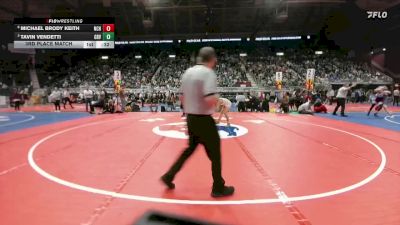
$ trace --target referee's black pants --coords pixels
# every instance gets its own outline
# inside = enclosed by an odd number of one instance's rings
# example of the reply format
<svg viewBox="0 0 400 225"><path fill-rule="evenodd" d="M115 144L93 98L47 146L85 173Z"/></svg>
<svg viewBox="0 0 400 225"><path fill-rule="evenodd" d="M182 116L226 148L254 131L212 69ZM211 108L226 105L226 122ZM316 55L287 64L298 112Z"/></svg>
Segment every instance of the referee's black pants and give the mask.
<svg viewBox="0 0 400 225"><path fill-rule="evenodd" d="M394 107L395 105L399 106L399 102L400 96L394 96L393 105Z"/></svg>
<svg viewBox="0 0 400 225"><path fill-rule="evenodd" d="M15 101L14 104L15 111L19 111L20 109L20 101Z"/></svg>
<svg viewBox="0 0 400 225"><path fill-rule="evenodd" d="M222 191L224 186L225 182L222 176L221 169L221 158L220 139L216 125L214 119L209 115L199 115L187 114L187 124L189 136L189 145L182 153L166 174L167 178L172 181L177 173L179 172L185 162L193 153L198 145L201 144L205 147L208 157L212 163L212 174L214 182L213 183L213 191Z"/></svg>
<svg viewBox="0 0 400 225"><path fill-rule="evenodd" d="M90 105L92 101L92 98L86 98L85 101L86 110L88 113Z"/></svg>
<svg viewBox="0 0 400 225"><path fill-rule="evenodd" d="M238 111L241 112L245 112L246 111L246 107L244 102L238 102Z"/></svg>
<svg viewBox="0 0 400 225"><path fill-rule="evenodd" d="M63 106L65 110L66 108L66 107L67 101L72 109L73 108L72 103L69 97L64 97L63 100Z"/></svg>
<svg viewBox="0 0 400 225"><path fill-rule="evenodd" d="M346 98L337 98L337 104L334 110L333 114L337 114L336 113L339 107L341 107L341 115L344 115L346 100Z"/></svg>

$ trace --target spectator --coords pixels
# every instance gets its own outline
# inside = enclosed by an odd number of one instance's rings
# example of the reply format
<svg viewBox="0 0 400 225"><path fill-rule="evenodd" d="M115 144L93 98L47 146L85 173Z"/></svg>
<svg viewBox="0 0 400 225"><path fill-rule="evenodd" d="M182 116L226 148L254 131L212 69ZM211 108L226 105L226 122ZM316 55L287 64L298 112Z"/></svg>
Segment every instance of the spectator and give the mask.
<svg viewBox="0 0 400 225"><path fill-rule="evenodd" d="M55 112L61 112L61 108L60 103L61 103L62 95L61 91L56 87L52 93L50 94L50 98L54 104L55 108Z"/></svg>
<svg viewBox="0 0 400 225"><path fill-rule="evenodd" d="M72 110L74 107L72 105L71 98L70 100L71 95L68 88L66 88L63 92L63 106L65 110L66 108L66 103L68 102Z"/></svg>
<svg viewBox="0 0 400 225"><path fill-rule="evenodd" d="M21 112L20 106L22 101L22 96L19 90L17 89L15 89L14 94L13 94L11 99L14 104L14 108L16 112Z"/></svg>
<svg viewBox="0 0 400 225"><path fill-rule="evenodd" d="M397 105L398 106L399 106L400 92L399 87L397 87L393 92L393 98L394 98L393 102L393 106Z"/></svg>
<svg viewBox="0 0 400 225"><path fill-rule="evenodd" d="M283 97L281 101L280 107L281 109L284 113L288 113L289 111L289 98L290 94L287 92L286 92Z"/></svg>
<svg viewBox="0 0 400 225"><path fill-rule="evenodd" d="M235 97L239 113L240 112L245 112L246 110L246 105L245 103L246 99L245 95L241 94L237 94L236 97Z"/></svg>
<svg viewBox="0 0 400 225"><path fill-rule="evenodd" d="M93 101L94 93L93 91L88 88L90 87L87 87L85 91L84 89L83 95L85 103L87 113L89 111L89 107L92 101Z"/></svg>

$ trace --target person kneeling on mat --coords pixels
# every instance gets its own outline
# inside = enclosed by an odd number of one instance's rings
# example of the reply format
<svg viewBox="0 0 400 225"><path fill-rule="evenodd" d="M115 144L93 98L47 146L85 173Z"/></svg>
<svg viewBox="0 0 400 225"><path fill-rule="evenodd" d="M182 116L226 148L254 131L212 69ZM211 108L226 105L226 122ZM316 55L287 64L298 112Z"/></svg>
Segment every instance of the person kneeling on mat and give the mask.
<svg viewBox="0 0 400 225"><path fill-rule="evenodd" d="M311 108L313 105L314 104L310 101L306 101L308 102L304 103L298 107L298 113L301 114L308 114L313 115L313 112Z"/></svg>
<svg viewBox="0 0 400 225"><path fill-rule="evenodd" d="M219 119L218 117L217 123L218 125L221 121L222 115L224 115L226 119L228 127L229 126L230 126L228 113L230 110L232 104L230 100L225 98L219 98L217 104L217 112L220 112Z"/></svg>
<svg viewBox="0 0 400 225"><path fill-rule="evenodd" d="M316 99L316 100L314 104L314 112L317 113L327 113L327 109L325 105L323 105L321 99L320 98Z"/></svg>
<svg viewBox="0 0 400 225"><path fill-rule="evenodd" d="M101 108L103 111L104 114L106 101L108 99L108 95L107 91L104 88L100 91L98 101L91 101L89 107L90 105L90 112L91 114L95 114L95 107Z"/></svg>

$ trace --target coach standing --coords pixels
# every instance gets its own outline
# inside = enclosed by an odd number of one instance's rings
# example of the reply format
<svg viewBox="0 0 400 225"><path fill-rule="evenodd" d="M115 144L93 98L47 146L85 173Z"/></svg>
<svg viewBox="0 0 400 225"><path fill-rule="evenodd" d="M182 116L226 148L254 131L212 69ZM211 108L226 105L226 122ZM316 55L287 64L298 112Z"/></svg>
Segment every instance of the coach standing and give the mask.
<svg viewBox="0 0 400 225"><path fill-rule="evenodd" d="M221 150L220 139L216 125L214 120L211 116L215 110L216 105L218 98L216 87L217 86L216 75L213 70L217 62L215 51L212 47L204 47L200 49L197 60L198 65L191 67L183 74L181 87L183 94L183 103L185 112L187 115L187 124L189 136L189 145L182 153L166 174L162 176L161 180L171 189L175 188L173 181L175 176L182 167L185 162L193 153L199 144L204 145L207 154L212 163L212 167L213 185L211 193L212 197L222 197L234 194L234 187L230 186L225 186L225 182L222 176L221 167Z"/></svg>
<svg viewBox="0 0 400 225"><path fill-rule="evenodd" d="M344 114L345 109L345 105L347 96L349 90L357 85L355 82L354 84L350 86L350 84L346 84L344 85L340 88L338 90L337 97L336 95L337 101L337 105L334 110L333 115L337 115L336 113L339 107L341 107L341 115L342 117L346 117L348 116Z"/></svg>
<svg viewBox="0 0 400 225"><path fill-rule="evenodd" d="M83 95L85 100L86 110L88 113L89 109L89 108L93 99L94 95L93 91L88 88L90 87L87 87L85 91L84 89Z"/></svg>
<svg viewBox="0 0 400 225"><path fill-rule="evenodd" d="M397 105L398 106L399 106L400 92L400 88L397 86L395 90L393 92L393 106Z"/></svg>
<svg viewBox="0 0 400 225"><path fill-rule="evenodd" d="M246 99L245 95L241 94L237 94L236 97L237 107L239 112L245 112L246 110L245 103Z"/></svg>

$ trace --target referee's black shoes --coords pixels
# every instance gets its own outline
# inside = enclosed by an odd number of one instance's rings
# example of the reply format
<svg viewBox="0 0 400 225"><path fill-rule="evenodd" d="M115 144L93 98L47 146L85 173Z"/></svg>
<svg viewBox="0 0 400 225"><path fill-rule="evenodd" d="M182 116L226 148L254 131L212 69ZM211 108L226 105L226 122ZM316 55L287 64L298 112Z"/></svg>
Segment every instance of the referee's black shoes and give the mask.
<svg viewBox="0 0 400 225"><path fill-rule="evenodd" d="M235 190L233 186L225 186L221 189L223 190L212 190L211 196L215 198L221 197L225 197L233 195L233 194Z"/></svg>
<svg viewBox="0 0 400 225"><path fill-rule="evenodd" d="M167 175L165 175L161 177L161 181L169 188L167 189L174 189L175 187L175 185L170 178L169 179Z"/></svg>
<svg viewBox="0 0 400 225"><path fill-rule="evenodd" d="M339 115L342 117L349 117L347 115L343 114ZM331 115L338 116L336 115L338 114L334 113Z"/></svg>
<svg viewBox="0 0 400 225"><path fill-rule="evenodd" d="M234 192L235 190L233 186L224 186L221 190L217 190L213 189L211 193L211 196L215 198L231 196ZM175 185L170 178L166 175L165 175L161 177L161 181L166 185L168 189L174 189L175 187Z"/></svg>

